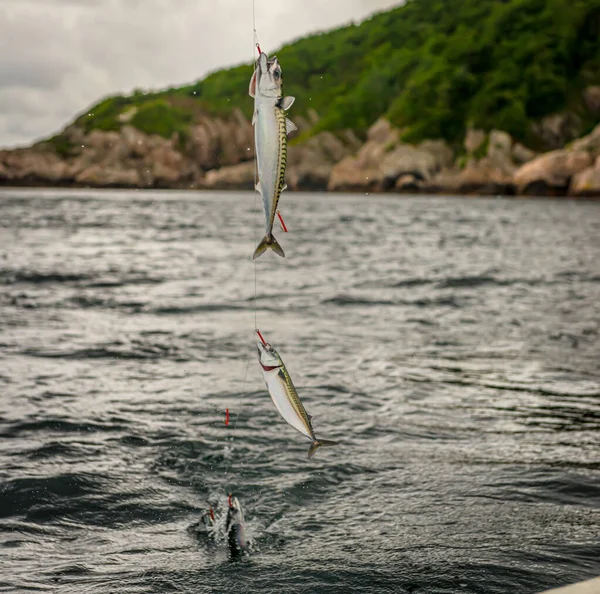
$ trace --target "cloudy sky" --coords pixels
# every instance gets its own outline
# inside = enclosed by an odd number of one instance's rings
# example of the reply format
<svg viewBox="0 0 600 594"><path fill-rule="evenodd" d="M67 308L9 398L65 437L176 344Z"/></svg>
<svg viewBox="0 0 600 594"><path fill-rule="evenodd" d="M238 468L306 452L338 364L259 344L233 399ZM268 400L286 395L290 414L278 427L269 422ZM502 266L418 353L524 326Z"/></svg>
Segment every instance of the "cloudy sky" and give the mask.
<svg viewBox="0 0 600 594"><path fill-rule="evenodd" d="M20 146L53 134L101 97L138 88L153 89L194 81L211 70L252 60L252 0L0 0L0 147ZM372 13L400 4L401 0L255 0L256 28L264 51L272 51L283 43L311 32L363 19Z"/></svg>

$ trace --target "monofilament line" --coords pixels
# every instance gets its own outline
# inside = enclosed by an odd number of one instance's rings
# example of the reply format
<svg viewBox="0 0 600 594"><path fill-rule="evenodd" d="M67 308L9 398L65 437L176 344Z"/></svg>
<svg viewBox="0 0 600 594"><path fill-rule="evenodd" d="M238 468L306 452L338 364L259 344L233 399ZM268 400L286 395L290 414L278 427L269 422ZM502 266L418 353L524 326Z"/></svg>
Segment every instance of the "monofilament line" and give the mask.
<svg viewBox="0 0 600 594"><path fill-rule="evenodd" d="M257 168L257 163L256 146L253 152L253 176L254 182L253 186L254 198L254 211L258 211L257 194L256 188L258 175ZM230 458L226 461L225 476L225 482L227 486L228 474L233 456L233 442L239 416L239 408L237 409L232 429L233 431L231 442L232 446ZM258 45L258 36L256 31L255 18L255 0L252 0L253 42L251 64L255 64L255 52ZM253 260L254 274L254 329L258 330L257 321L257 264L256 259ZM246 387L247 379L251 357L249 353L247 360L246 368L242 388L242 401L246 394ZM253 241L252 250L257 245L259 237L256 219L253 225Z"/></svg>

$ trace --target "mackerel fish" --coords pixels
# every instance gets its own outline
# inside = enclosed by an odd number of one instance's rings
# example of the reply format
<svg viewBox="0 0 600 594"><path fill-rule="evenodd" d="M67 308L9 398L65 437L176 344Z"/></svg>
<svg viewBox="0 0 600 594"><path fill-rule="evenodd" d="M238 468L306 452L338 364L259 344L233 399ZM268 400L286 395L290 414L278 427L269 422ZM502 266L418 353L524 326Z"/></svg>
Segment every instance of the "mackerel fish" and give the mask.
<svg viewBox="0 0 600 594"><path fill-rule="evenodd" d="M295 97L283 97L281 66L274 55L270 60L265 53L261 51L249 87L249 95L254 98L254 112L252 121L255 131L255 146L257 159L258 181L255 188L262 196L266 220L265 235L253 254L254 260L270 248L281 257L286 257L283 250L273 235L272 230L279 200L282 192L287 188L284 179L287 160L287 135L297 128L285 115L295 101Z"/></svg>
<svg viewBox="0 0 600 594"><path fill-rule="evenodd" d="M270 344L257 340L258 356L268 391L275 406L285 421L294 428L312 441L308 451L308 459L312 458L320 446L338 446L338 442L316 438L312 425L312 416L307 413L299 397L281 357Z"/></svg>

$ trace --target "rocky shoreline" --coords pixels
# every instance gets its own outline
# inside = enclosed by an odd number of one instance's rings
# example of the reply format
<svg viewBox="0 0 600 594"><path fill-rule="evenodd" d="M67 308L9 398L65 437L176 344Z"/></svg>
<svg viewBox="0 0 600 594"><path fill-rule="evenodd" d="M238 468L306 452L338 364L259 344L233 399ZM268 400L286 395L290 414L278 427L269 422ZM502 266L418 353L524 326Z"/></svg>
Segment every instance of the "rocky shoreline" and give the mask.
<svg viewBox="0 0 600 594"><path fill-rule="evenodd" d="M379 119L369 130L363 143L351 130L338 134L321 132L303 141L291 143L286 179L290 190L304 191L421 193L428 194L518 195L600 197L600 124L587 135L573 141L561 148L538 154L512 139L509 134L500 130L485 131L472 129L466 131L463 147L452 149L444 140L429 140L413 145L400 142L401 131L392 127L385 119ZM108 188L252 189L254 177L252 126L238 109L228 119L206 118L194 124L184 139L176 135L170 138L145 134L125 122L119 131L94 130L88 133L72 124L60 136L61 143L45 141L28 148L0 151L0 186L38 186ZM308 131L319 117L310 113L308 118L295 118L301 133Z"/></svg>

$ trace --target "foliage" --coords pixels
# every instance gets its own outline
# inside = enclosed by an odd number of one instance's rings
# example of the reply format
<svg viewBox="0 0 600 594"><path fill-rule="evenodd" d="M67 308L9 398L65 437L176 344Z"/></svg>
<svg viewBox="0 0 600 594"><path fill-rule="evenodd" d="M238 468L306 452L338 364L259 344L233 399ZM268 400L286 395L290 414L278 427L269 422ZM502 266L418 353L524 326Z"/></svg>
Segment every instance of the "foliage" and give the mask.
<svg viewBox="0 0 600 594"><path fill-rule="evenodd" d="M74 148L74 144L63 134L58 134L48 139L48 143L52 146L54 150L60 157L65 158L72 156Z"/></svg>
<svg viewBox="0 0 600 594"><path fill-rule="evenodd" d="M180 108L172 106L165 99L157 99L143 104L136 111L131 120L131 125L148 134L157 134L166 138L171 137L173 133L183 133L186 129L192 118L192 114Z"/></svg>
<svg viewBox="0 0 600 594"><path fill-rule="evenodd" d="M351 128L362 133L382 114L402 129L405 141L442 137L452 142L461 140L468 125L487 129L500 128L526 143L530 122L580 102L582 87L600 82L600 0L409 0L403 6L376 15L359 25L351 25L300 39L279 49L276 53L282 65L285 94L297 97L293 112L300 115L312 108L322 117L313 131ZM215 72L194 84L153 93L105 99L77 120L88 130L95 128L108 130L120 128L119 114L134 105L139 108L131 123L145 131L163 134L178 130L194 117L195 110L225 115L238 106L250 118L253 104L247 90L253 67L249 64ZM179 99L191 101L196 108L182 111L176 104Z"/></svg>

